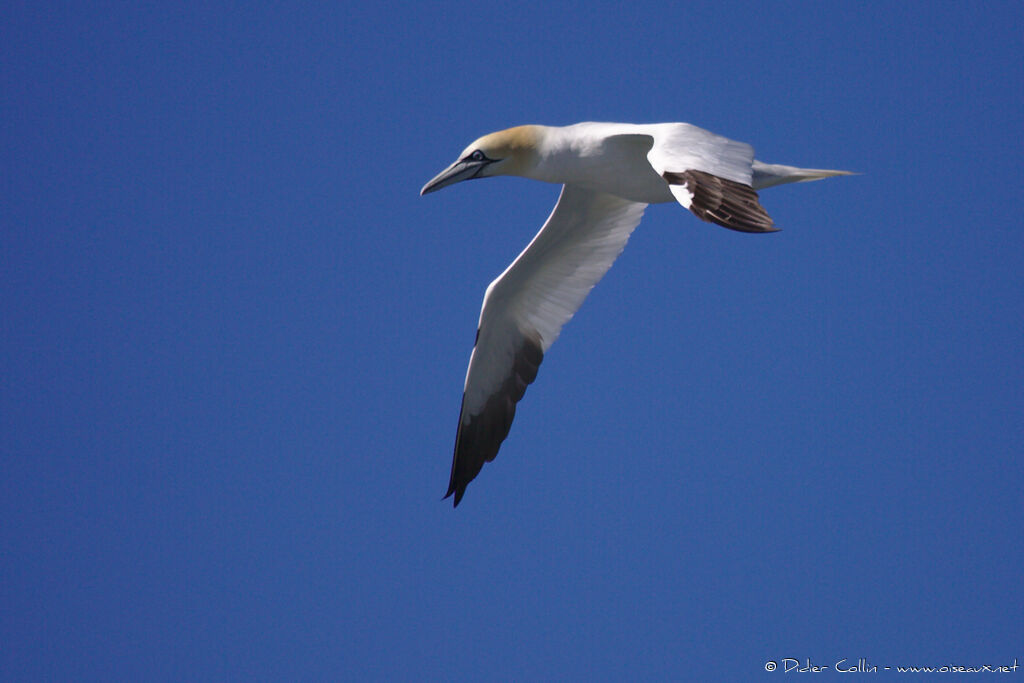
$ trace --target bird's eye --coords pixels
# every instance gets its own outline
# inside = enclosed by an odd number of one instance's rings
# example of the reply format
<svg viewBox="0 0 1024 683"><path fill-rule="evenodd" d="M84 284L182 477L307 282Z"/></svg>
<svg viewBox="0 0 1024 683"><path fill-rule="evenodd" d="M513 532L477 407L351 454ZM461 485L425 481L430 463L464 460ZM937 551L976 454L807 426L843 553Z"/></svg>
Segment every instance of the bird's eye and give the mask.
<svg viewBox="0 0 1024 683"><path fill-rule="evenodd" d="M474 161L482 161L486 159L486 157L481 150L476 150L471 154L469 158Z"/></svg>

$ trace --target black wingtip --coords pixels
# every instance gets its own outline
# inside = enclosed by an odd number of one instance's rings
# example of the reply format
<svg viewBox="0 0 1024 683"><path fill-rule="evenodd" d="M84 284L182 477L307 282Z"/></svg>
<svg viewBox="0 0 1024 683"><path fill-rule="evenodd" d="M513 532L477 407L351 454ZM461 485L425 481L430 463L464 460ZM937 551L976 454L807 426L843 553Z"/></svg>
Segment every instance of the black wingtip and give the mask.
<svg viewBox="0 0 1024 683"><path fill-rule="evenodd" d="M710 174L702 171L692 169L679 173L666 171L661 176L671 185L682 185L691 196L690 210L700 219L737 231L749 233L768 233L777 232L774 222L759 201L759 196L750 185Z"/></svg>
<svg viewBox="0 0 1024 683"><path fill-rule="evenodd" d="M450 497L454 494L455 496L453 504L453 508L458 506L464 494L465 489L457 490L453 482L445 495L441 500L444 500Z"/></svg>
<svg viewBox="0 0 1024 683"><path fill-rule="evenodd" d="M454 508L459 505L467 487L480 472L485 462L493 461L497 454L501 443L507 436L515 414L515 405L523 396L528 385L534 381L543 358L543 352L539 332L525 333L514 355L511 371L502 384L488 398L478 413L467 416L465 412L465 392L457 430L448 490L444 498L454 495Z"/></svg>

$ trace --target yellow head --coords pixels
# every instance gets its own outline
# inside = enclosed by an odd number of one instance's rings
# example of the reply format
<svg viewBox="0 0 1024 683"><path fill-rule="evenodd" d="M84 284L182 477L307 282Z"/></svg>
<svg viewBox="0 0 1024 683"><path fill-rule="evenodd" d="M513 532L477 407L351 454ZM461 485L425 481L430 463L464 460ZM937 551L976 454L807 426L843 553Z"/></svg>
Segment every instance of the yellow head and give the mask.
<svg viewBox="0 0 1024 683"><path fill-rule="evenodd" d="M486 135L476 140L466 148L455 162L426 184L419 193L423 195L464 180L499 175L523 175L535 162L541 134L541 126L526 125L507 129Z"/></svg>

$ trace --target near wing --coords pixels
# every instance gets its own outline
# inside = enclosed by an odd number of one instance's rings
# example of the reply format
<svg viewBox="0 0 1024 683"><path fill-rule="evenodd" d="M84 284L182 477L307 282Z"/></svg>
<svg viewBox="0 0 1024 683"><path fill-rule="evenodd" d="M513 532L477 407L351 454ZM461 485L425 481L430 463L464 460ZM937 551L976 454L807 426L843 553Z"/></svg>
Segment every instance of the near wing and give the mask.
<svg viewBox="0 0 1024 683"><path fill-rule="evenodd" d="M629 236L641 220L646 205L566 184L554 209L544 226L514 262L488 287L484 299L477 335L467 374L447 497L454 493L457 507L469 482L478 474L484 463L494 459L511 426L517 402L534 379L545 352L557 338L563 325L572 317L595 284L601 279L624 248Z"/></svg>

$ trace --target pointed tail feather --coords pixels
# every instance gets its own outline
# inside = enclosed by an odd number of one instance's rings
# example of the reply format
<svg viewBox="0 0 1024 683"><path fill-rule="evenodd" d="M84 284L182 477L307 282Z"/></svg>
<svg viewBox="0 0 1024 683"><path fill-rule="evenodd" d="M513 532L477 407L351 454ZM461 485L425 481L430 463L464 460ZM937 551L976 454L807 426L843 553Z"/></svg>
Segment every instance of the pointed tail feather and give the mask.
<svg viewBox="0 0 1024 683"><path fill-rule="evenodd" d="M834 176L847 175L855 175L855 172L836 170L797 168L797 167L776 164L767 164L754 160L752 170L752 187L756 190L787 183L812 181Z"/></svg>

